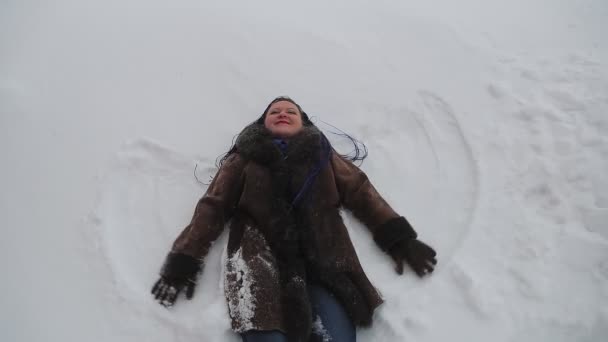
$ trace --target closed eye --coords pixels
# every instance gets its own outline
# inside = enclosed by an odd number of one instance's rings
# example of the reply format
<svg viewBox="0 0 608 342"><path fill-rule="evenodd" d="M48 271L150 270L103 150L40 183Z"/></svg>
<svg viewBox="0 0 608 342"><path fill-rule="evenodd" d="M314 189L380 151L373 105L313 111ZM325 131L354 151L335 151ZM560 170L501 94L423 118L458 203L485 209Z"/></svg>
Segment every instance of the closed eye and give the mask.
<svg viewBox="0 0 608 342"><path fill-rule="evenodd" d="M268 113L270 114L277 114L281 112L278 110L273 110ZM294 110L287 110L287 113L292 114L296 114L298 113Z"/></svg>

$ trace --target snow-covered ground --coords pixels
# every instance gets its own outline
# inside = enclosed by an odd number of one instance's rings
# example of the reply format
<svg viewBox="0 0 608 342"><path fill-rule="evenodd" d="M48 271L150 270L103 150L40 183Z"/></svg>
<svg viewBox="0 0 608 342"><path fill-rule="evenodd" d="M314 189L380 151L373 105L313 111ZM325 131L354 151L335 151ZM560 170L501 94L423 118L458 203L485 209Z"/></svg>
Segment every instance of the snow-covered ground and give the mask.
<svg viewBox="0 0 608 342"><path fill-rule="evenodd" d="M214 246L192 302L183 300L168 311L153 301L148 292L171 242L189 220L195 204L206 188L194 176L205 182L215 173L214 162L242 127L256 118L275 95L292 95L327 133L334 125L366 142L371 154L362 167L393 206L412 221L423 239L438 249L440 263L433 277L420 280L410 273L397 277L388 258L375 247L366 230L346 213L345 218L366 271L387 301L376 313L374 327L358 331L359 341L599 342L608 340L608 42L608 3L604 0L459 0L291 1L115 0L0 1L0 211L3 233L0 242L0 341L181 341L240 341L231 331L221 287L225 233ZM328 133L337 146L346 146L340 139Z"/></svg>

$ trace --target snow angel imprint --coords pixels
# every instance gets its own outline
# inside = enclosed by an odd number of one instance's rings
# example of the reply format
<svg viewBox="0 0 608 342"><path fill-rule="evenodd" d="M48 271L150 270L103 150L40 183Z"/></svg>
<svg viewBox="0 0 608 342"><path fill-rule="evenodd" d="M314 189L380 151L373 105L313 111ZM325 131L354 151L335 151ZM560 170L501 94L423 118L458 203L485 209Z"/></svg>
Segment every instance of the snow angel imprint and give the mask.
<svg viewBox="0 0 608 342"><path fill-rule="evenodd" d="M349 160L335 151L323 133L316 127L298 104L288 97L279 97L272 101L259 119L244 128L220 164L219 170L202 198L198 201L191 221L175 240L161 270L160 277L151 292L162 305L171 306L182 291L188 299L193 296L197 275L202 271L205 258L212 243L221 233L227 223L230 228L226 269L225 293L233 330L241 335L243 341L355 341L355 327L371 325L374 310L382 303L381 297L364 272L339 212L341 207L348 209L370 230L377 245L397 263L396 271L401 275L405 262L420 276L431 273L436 263L436 253L431 247L417 239L417 234L405 218L401 216L381 197L363 172Z"/></svg>

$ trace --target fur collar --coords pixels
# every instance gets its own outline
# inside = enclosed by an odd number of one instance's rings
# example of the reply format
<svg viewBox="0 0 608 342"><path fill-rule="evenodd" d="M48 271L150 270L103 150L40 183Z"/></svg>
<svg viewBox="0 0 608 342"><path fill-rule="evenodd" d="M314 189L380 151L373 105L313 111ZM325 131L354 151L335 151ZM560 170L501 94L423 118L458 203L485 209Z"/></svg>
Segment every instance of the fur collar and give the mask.
<svg viewBox="0 0 608 342"><path fill-rule="evenodd" d="M297 162L315 162L319 157L322 133L314 126L304 126L298 134L289 139L285 155L282 154L279 147L273 141L273 137L270 132L265 126L255 123L253 123L244 128L236 140L236 146L237 152L247 159L266 165L271 165L283 161L289 164Z"/></svg>

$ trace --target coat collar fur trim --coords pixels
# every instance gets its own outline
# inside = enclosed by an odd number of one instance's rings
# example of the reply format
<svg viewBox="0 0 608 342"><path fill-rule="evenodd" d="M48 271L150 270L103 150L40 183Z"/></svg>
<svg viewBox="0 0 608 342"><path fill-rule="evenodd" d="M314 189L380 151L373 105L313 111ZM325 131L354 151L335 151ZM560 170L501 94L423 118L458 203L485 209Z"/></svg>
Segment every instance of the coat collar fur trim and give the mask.
<svg viewBox="0 0 608 342"><path fill-rule="evenodd" d="M282 154L280 149L273 141L273 137L270 132L265 126L255 123L253 123L244 128L239 135L236 141L236 148L240 155L247 159L252 160L261 164L270 165L283 161L288 163L303 162L313 162L318 160L320 150L322 134L319 129L314 126L304 126L298 134L288 140L288 144L285 154Z"/></svg>

